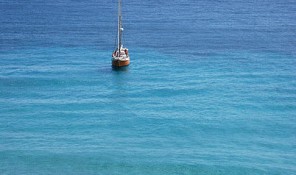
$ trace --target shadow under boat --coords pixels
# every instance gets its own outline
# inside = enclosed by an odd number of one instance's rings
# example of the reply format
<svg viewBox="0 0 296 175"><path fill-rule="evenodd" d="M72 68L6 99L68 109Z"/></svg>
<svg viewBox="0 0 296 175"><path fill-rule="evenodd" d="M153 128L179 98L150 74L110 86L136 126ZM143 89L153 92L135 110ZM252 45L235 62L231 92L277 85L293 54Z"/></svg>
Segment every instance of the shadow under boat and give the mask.
<svg viewBox="0 0 296 175"><path fill-rule="evenodd" d="M123 72L127 72L129 69L129 65L125 66L121 66L121 67L116 66L112 66L112 70L114 71L118 71L118 72L122 71Z"/></svg>

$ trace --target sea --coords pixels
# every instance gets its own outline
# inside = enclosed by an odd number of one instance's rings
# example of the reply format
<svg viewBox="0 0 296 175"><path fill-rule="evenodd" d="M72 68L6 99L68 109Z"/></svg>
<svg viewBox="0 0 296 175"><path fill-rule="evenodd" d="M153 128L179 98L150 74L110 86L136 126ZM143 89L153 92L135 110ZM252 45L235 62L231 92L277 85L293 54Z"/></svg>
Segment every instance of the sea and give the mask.
<svg viewBox="0 0 296 175"><path fill-rule="evenodd" d="M122 69L112 69L111 64L111 56L116 46L118 0L112 0L31 0L27 1L15 0L0 0L0 175L178 175L296 175L296 0L290 0L122 0L122 14L124 32L123 43L130 51L131 65Z"/></svg>

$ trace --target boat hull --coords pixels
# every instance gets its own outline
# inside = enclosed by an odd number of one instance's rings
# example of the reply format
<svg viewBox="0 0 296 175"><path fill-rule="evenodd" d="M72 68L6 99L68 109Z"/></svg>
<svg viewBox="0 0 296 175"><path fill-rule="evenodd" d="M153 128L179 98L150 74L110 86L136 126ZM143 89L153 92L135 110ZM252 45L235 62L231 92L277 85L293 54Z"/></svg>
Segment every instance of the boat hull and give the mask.
<svg viewBox="0 0 296 175"><path fill-rule="evenodd" d="M130 64L130 60L112 60L112 67L119 67L117 68L127 66Z"/></svg>

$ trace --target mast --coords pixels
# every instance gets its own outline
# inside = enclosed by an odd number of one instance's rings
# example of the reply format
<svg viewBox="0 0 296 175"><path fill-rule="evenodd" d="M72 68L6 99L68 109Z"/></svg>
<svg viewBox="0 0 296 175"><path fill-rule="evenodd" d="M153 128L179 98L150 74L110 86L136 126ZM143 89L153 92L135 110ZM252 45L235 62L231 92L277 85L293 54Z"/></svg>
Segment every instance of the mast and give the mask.
<svg viewBox="0 0 296 175"><path fill-rule="evenodd" d="M118 0L118 48L117 46L118 50L118 56L120 56L120 51L122 43L122 23L121 25L122 21L121 22L122 18L121 9L122 2L121 4L121 0Z"/></svg>

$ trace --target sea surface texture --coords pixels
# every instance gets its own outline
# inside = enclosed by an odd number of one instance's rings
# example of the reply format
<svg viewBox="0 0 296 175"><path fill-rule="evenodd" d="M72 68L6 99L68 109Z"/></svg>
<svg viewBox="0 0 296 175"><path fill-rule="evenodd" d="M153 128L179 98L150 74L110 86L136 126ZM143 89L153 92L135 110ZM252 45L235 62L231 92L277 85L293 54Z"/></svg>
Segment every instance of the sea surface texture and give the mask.
<svg viewBox="0 0 296 175"><path fill-rule="evenodd" d="M116 46L117 22L117 0L111 0L32 0L28 1L14 0L0 0L0 175L50 175L54 174L69 175L296 175L296 0L161 0L123 0L124 45L129 48L131 63L129 67L119 70L111 69L111 55Z"/></svg>

